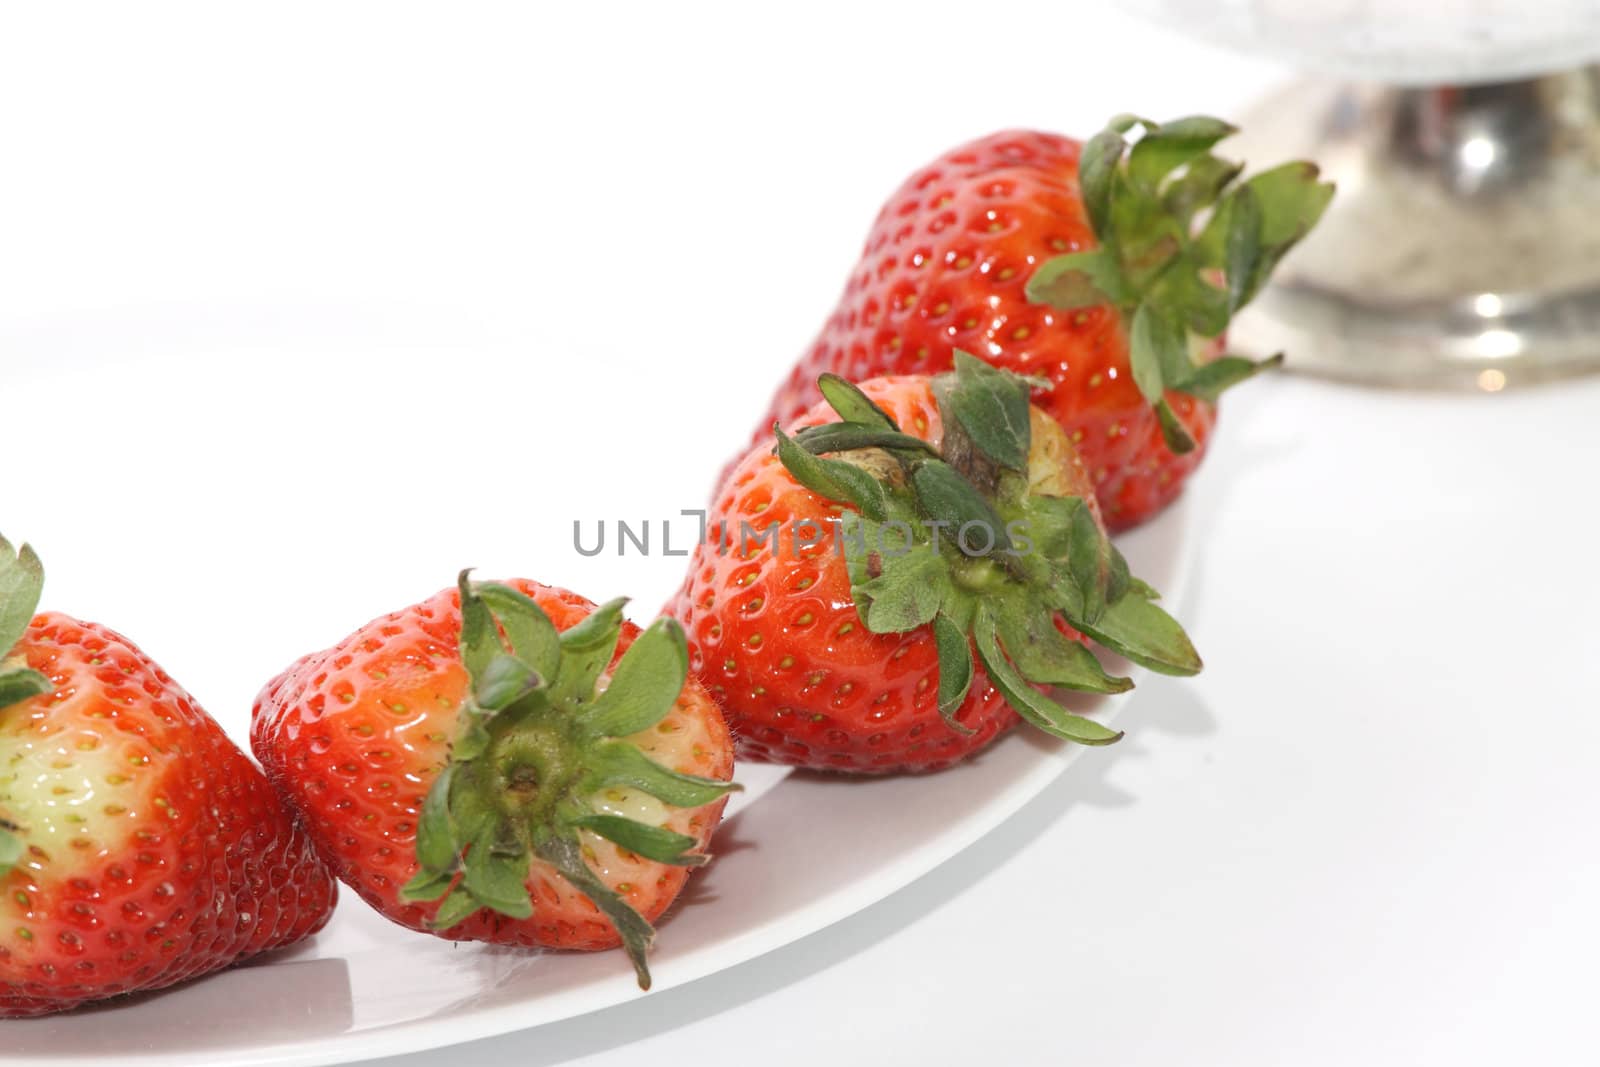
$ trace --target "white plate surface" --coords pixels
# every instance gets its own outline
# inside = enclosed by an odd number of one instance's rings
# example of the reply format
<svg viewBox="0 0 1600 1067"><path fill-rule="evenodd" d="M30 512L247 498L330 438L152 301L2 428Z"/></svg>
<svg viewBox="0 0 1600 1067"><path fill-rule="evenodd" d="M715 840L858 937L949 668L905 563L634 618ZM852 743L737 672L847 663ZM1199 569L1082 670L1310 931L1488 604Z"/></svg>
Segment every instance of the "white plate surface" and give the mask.
<svg viewBox="0 0 1600 1067"><path fill-rule="evenodd" d="M433 592L464 562L572 587L597 599L635 591L641 620L670 590L683 564L675 558L585 558L571 548L572 521L671 515L698 502L707 474L646 453L624 435L592 432L599 384L585 379L582 358L556 371L543 344L459 338L465 333L305 312L193 310L104 316L32 330L9 379L1 446L29 459L16 477L0 529L37 544L49 573L44 605L106 622L131 636L196 694L238 740L246 736L250 698L263 681L299 653L328 644L370 617ZM181 987L45 1019L2 1022L8 1065L53 1065L129 1059L167 1065L326 1064L436 1047L548 1023L641 997L620 954L552 954L448 943L393 927L347 892L327 930L305 944ZM1089 751L1019 732L947 773L873 780L837 779L742 763L737 776L747 785L713 843L718 860L696 878L665 920L651 968L659 992L777 949L880 900L941 863L1006 818ZM1138 574L1175 596L1185 524L1182 505L1120 542ZM677 432L685 456L711 458L737 435L688 425ZM633 425L657 411L638 397L607 406ZM1075 701L1104 716L1129 701Z"/></svg>

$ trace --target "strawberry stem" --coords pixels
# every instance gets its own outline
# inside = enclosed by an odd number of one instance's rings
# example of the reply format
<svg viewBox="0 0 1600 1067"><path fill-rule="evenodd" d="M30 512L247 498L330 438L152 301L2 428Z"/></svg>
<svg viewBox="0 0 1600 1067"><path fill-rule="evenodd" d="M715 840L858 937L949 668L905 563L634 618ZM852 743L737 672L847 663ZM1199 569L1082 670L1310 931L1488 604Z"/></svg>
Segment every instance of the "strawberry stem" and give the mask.
<svg viewBox="0 0 1600 1067"><path fill-rule="evenodd" d="M547 862L612 921L645 989L650 985L645 957L655 934L649 923L587 866L580 834L589 832L655 862L693 867L707 862L695 839L643 822L595 810L594 797L609 786L636 789L676 808L706 805L739 787L731 783L681 774L657 765L624 738L657 725L677 702L688 672L687 641L678 622L660 619L637 638L601 684L621 636L623 600L610 602L561 633L533 600L506 585L470 582L463 571L459 579L462 610L461 657L472 681L450 762L432 785L422 807L417 836L418 873L399 891L403 900L439 902L432 925L446 930L485 908L520 920L534 911L527 883L532 860Z"/></svg>
<svg viewBox="0 0 1600 1067"><path fill-rule="evenodd" d="M900 633L931 625L939 661L938 708L952 730L971 732L956 719L973 679L973 650L1003 697L1021 717L1055 736L1085 744L1106 744L1121 735L1068 712L1033 686L1048 685L1105 693L1125 692L1132 681L1107 674L1089 651L1057 630L1058 618L1139 663L1170 673L1193 674L1201 663L1178 623L1153 602L1154 590L1131 576L1085 500L1031 491L1028 468L1033 443L1028 381L957 350L954 371L933 381L944 419L942 450L899 447L899 427L855 386L836 378L818 384L842 420L832 432L777 433L776 452L794 479L820 495L853 506L841 516L841 534L857 612L872 633Z"/></svg>
<svg viewBox="0 0 1600 1067"><path fill-rule="evenodd" d="M1197 360L1191 335L1204 341L1222 336L1232 317L1259 292L1285 254L1314 227L1334 193L1333 183L1320 181L1316 165L1292 161L1238 182L1243 166L1212 156L1210 148L1236 130L1221 120L1199 115L1160 124L1134 116L1120 115L1085 145L1079 159L1079 187L1099 247L1047 259L1030 276L1025 291L1030 301L1065 310L1101 305L1117 307L1128 330L1131 371L1140 391L1157 414L1169 449L1179 454L1196 444L1167 401L1167 391L1185 393L1212 403L1222 390L1282 361L1280 356L1257 362L1233 355L1209 363Z"/></svg>

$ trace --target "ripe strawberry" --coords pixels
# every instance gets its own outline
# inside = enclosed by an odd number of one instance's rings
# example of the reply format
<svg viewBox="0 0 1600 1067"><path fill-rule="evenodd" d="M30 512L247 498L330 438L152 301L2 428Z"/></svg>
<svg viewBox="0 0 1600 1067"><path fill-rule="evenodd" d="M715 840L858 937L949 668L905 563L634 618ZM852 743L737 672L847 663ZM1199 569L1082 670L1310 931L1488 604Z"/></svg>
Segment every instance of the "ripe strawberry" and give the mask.
<svg viewBox="0 0 1600 1067"><path fill-rule="evenodd" d="M1214 420L1216 395L1262 366L1231 356L1199 364L1191 353L1214 355L1231 314L1254 295L1278 260L1318 219L1332 191L1310 163L1289 163L1235 185L1241 168L1210 155L1209 148L1233 130L1219 120L1196 117L1161 125L1123 116L1085 145L1048 133L1009 130L962 146L912 175L882 209L838 305L815 343L774 397L755 438L762 441L772 424L796 418L818 399L816 377L826 371L857 381L878 375L943 372L959 347L1001 368L1047 379L1055 388L1035 393L1035 402L1060 422L1085 459L1108 524L1115 530L1139 523L1170 503L1200 458ZM1124 135L1137 125L1145 132L1130 149ZM1214 207L1208 222L1196 232L1197 213Z"/></svg>
<svg viewBox="0 0 1600 1067"><path fill-rule="evenodd" d="M18 551L0 540L0 853L0 1018L44 1014L121 993L161 988L306 937L326 924L337 896L334 881L265 777L184 690L129 641L108 629L52 612L33 616L43 584L42 568L29 546Z"/></svg>
<svg viewBox="0 0 1600 1067"><path fill-rule="evenodd" d="M684 633L670 618L643 630L623 620L621 599L599 606L570 592L529 582L469 583L464 572L457 588L375 620L329 650L304 657L265 687L255 706L252 743L269 776L303 813L319 849L341 878L392 921L451 939L588 950L625 946L646 989L651 924L677 895L720 819L732 769L732 743L719 709L688 673Z"/></svg>
<svg viewBox="0 0 1600 1067"><path fill-rule="evenodd" d="M1158 671L1190 675L1201 665L1182 629L1152 602L1155 592L1133 577L1104 534L1082 466L1060 426L1029 403L1029 382L958 351L953 374L870 379L858 387L828 375L818 385L826 400L778 435L776 450L758 445L738 463L707 517L708 536L697 546L686 582L669 608L691 634L691 667L726 709L746 754L782 762L865 773L941 768L990 742L1021 718L1058 737L1093 745L1115 741L1120 734L1070 713L1037 688L1048 684L1109 694L1130 688L1129 679L1109 676L1076 637L1080 633Z"/></svg>

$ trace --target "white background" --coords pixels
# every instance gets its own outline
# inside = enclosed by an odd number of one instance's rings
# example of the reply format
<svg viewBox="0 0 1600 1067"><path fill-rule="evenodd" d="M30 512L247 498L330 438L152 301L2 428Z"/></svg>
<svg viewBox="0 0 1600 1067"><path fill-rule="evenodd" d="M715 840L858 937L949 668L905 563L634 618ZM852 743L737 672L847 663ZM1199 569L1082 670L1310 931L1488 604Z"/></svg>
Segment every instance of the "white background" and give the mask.
<svg viewBox="0 0 1600 1067"><path fill-rule="evenodd" d="M632 591L644 616L673 588L677 562L579 558L570 548L571 518L664 516L693 505L827 312L882 197L919 164L966 138L1014 124L1090 134L1110 112L1239 114L1284 72L1189 43L1093 4L350 5L278 3L6 8L0 37L0 361L60 381L60 438L0 432L6 463L5 530L38 543L52 572L48 604L138 629L144 605L182 595L193 608L187 637L156 612L138 638L237 730L260 678L374 613L423 596L465 563L566 584L599 598ZM821 934L709 980L540 1031L388 1063L424 1065L691 1062L1274 1064L1594 1063L1600 1052L1591 1021L1600 894L1596 620L1595 383L1482 398L1381 394L1288 380L1253 384L1230 401L1196 497L1195 577L1181 610L1210 666L1195 683L1149 682L1125 716L1126 742L1086 760L1000 832L902 893ZM93 359L139 359L173 320L228 336L386 328L416 346L382 381L353 379L325 352L296 367L199 366L152 357L118 412L75 406L71 382ZM242 473L207 445L207 429L243 419L295 446L325 440L327 464ZM452 366L448 349L463 338L500 345L541 366L540 388L506 396L489 368ZM408 483L406 454L445 448L463 455L458 486ZM228 618L242 611L281 621L282 640L244 651L227 647ZM281 531L283 552L241 559L229 539L242 521ZM119 465L118 434L160 441L167 468ZM180 387L204 398L181 418L152 397ZM250 404L262 375L277 383L271 411ZM216 491L199 500L172 491L209 475ZM105 526L83 530L86 498Z"/></svg>

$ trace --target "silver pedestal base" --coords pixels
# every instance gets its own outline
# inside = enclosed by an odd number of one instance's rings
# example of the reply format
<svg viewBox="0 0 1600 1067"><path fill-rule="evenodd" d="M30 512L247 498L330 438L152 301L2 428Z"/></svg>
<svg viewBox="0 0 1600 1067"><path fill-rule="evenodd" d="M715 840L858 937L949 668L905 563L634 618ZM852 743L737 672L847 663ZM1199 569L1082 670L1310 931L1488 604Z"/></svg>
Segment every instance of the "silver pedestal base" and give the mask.
<svg viewBox="0 0 1600 1067"><path fill-rule="evenodd" d="M1499 390L1508 385L1600 370L1600 66L1520 82L1427 89L1364 88L1305 82L1273 98L1247 119L1229 154L1254 162L1311 157L1338 184L1338 193L1316 231L1284 261L1274 284L1234 321L1231 347L1260 354L1283 350L1293 370L1373 384Z"/></svg>

